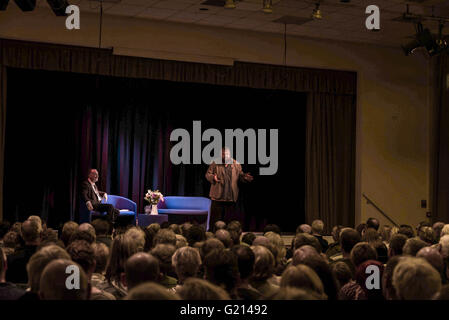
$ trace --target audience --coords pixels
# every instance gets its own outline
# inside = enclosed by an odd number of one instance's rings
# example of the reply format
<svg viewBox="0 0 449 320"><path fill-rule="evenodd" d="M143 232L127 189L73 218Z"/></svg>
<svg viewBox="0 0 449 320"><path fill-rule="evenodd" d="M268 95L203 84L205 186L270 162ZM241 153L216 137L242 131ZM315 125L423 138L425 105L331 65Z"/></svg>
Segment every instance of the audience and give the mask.
<svg viewBox="0 0 449 320"><path fill-rule="evenodd" d="M144 228L132 226L116 226L113 234L108 222L101 218L79 225L72 221L63 224L59 238L57 231L47 227L38 216L31 216L21 223L0 223L0 300L41 300L61 299L78 300L153 299L220 300L237 299L251 301L262 299L329 300L390 300L449 299L449 226L439 221L432 226L427 222L420 222L415 231L410 225L402 225L398 228L380 224L376 218L370 218L355 229L339 225L333 226L329 243L324 237L324 222L315 219L310 225L304 224L299 226L288 251L279 227L270 223L265 226L263 236L249 232L244 234L241 223L237 221L217 221L213 227L214 233L208 232L199 224L187 222L181 225L165 223L161 225L156 223ZM79 268L81 290L69 291L65 285L67 267Z"/></svg>

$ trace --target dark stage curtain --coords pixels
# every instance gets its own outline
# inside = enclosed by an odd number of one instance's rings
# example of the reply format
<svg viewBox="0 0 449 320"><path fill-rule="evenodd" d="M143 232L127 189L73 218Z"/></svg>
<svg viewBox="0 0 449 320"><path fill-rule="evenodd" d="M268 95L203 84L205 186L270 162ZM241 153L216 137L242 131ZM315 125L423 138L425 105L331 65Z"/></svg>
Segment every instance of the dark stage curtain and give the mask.
<svg viewBox="0 0 449 320"><path fill-rule="evenodd" d="M292 164L295 169L305 168L306 183L300 183L307 188L306 204L308 221L321 217L325 222L347 224L354 221L354 197L355 183L354 179L355 139L355 102L357 77L355 72L313 69L309 68L286 67L238 62L233 67L118 56L114 56L110 50L46 44L7 40L0 40L1 58L0 65L9 67L44 70L73 72L99 75L174 81L178 82L195 83L277 90L284 90L307 93L308 97L306 148L297 151L303 154L303 150L307 150L306 163L302 167ZM293 104L292 111L284 113L286 118L294 118L294 108L301 108L301 103ZM122 176L126 179L132 179L131 172L125 171ZM298 202L291 206L292 215L296 214ZM304 199L304 191L300 191L295 194ZM96 129L96 134L106 134L100 129ZM347 150L349 154L343 154L342 150ZM298 188L295 181L292 188ZM285 184L292 182L285 179ZM290 138L289 143L295 143ZM107 170L121 170L113 168Z"/></svg>
<svg viewBox="0 0 449 320"><path fill-rule="evenodd" d="M339 224L346 226L354 226L353 206L355 201L354 189L355 175L355 129L356 99L353 95L308 94L306 146L306 221L312 221L316 219L321 219L327 227L327 233L331 231L332 226Z"/></svg>
<svg viewBox="0 0 449 320"><path fill-rule="evenodd" d="M3 188L4 166L4 160L5 152L4 154L5 144L5 137L6 115L6 89L7 91L6 82L6 68L0 62L0 221L4 220L3 219Z"/></svg>
<svg viewBox="0 0 449 320"><path fill-rule="evenodd" d="M447 78L449 74L449 57L447 53L442 53L437 59L437 73L436 112L434 120L435 131L434 132L434 145L435 151L434 155L433 182L433 209L432 218L434 222L438 221L449 222L449 131L449 89L447 85Z"/></svg>
<svg viewBox="0 0 449 320"><path fill-rule="evenodd" d="M255 178L251 184L242 184L235 218L241 220L246 230L260 230L267 222L276 223L284 230L291 231L304 220L304 198L297 195L304 195L304 156L306 95L287 91L255 89L141 79L133 79L8 68L9 82L8 103L10 110L7 126L5 194L7 198L5 204L11 220L22 220L31 213L38 214L52 226L71 219L77 221L79 186L90 167L98 168L100 173L99 188L109 193L128 197L137 203L138 212L144 212L144 195L147 189L158 189L166 195L208 196L210 185L204 176L208 166L204 164L172 165L169 153L171 148L170 133L174 128L185 128L193 137L192 126L194 120L201 120L202 132L208 128L216 128L224 135L225 128L240 128L244 130L254 128L279 128L279 166L275 176L259 176L259 164L243 164L244 171L252 173ZM286 117L291 100L299 105L296 117ZM297 188L288 188L288 181L297 181ZM23 88L27 88L27 94L23 95ZM299 150L299 157L292 157ZM25 189L28 196L22 197Z"/></svg>

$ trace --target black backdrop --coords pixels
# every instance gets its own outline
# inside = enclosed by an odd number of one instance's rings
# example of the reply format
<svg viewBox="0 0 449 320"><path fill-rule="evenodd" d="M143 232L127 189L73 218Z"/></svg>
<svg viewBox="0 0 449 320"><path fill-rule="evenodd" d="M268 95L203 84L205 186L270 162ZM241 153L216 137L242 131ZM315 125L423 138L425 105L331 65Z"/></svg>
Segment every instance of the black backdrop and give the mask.
<svg viewBox="0 0 449 320"><path fill-rule="evenodd" d="M304 163L306 94L277 90L268 90L150 80L130 79L69 73L15 69L8 68L8 106L6 134L4 194L5 218L10 221L21 220L31 214L41 215L53 227L69 219L77 219L78 187L90 166L100 170L100 188L111 194L117 194L130 198L138 204L138 211L143 213L143 196L147 188L158 188L166 195L185 195L208 196L209 184L204 177L208 165L171 165L169 158L170 144L169 136L172 129L182 127L192 131L192 120L201 120L202 130L216 128L223 132L225 128L279 128L279 166L277 174L272 176L259 176L259 165L243 165L243 169L252 173L255 178L251 184L242 184L238 205L241 219L246 230L260 231L266 223L276 223L285 231L292 231L304 221L305 173Z"/></svg>

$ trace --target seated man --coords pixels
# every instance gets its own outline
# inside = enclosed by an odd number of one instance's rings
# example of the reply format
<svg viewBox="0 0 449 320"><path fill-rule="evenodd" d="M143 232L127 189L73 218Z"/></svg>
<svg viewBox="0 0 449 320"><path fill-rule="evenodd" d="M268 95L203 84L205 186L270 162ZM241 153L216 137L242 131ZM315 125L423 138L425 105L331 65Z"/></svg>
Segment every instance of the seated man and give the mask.
<svg viewBox="0 0 449 320"><path fill-rule="evenodd" d="M102 204L101 202L103 198L107 201L107 195L105 192L99 191L95 183L98 181L99 174L96 169L91 169L89 172L88 179L82 183L81 190L81 194L82 198L85 202L88 210L92 211L107 212L108 220L113 223L119 214L121 212L112 206L114 205L108 204Z"/></svg>

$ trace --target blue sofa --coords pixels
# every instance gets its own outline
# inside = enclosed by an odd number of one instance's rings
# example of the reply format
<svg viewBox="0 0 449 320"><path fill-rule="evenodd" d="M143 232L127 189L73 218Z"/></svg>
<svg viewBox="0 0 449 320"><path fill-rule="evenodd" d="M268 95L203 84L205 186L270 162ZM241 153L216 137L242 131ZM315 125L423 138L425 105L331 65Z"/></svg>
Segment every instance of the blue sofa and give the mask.
<svg viewBox="0 0 449 320"><path fill-rule="evenodd" d="M106 201L103 200L102 203L112 204L117 210L128 209L120 212L120 217L128 217L132 218L134 226L136 222L136 217L137 207L136 203L129 199L124 197L113 195L108 195L108 200ZM80 223L87 222L92 222L92 216L105 216L106 212L89 211L86 206L85 202L80 200Z"/></svg>
<svg viewBox="0 0 449 320"><path fill-rule="evenodd" d="M185 215L186 221L189 217L195 219L196 217L205 219L206 230L209 230L209 225L211 204L211 200L207 198L203 197L194 197L172 196L164 196L164 202L160 201L158 204L158 212L161 214L168 214L170 222L170 215L174 216Z"/></svg>

